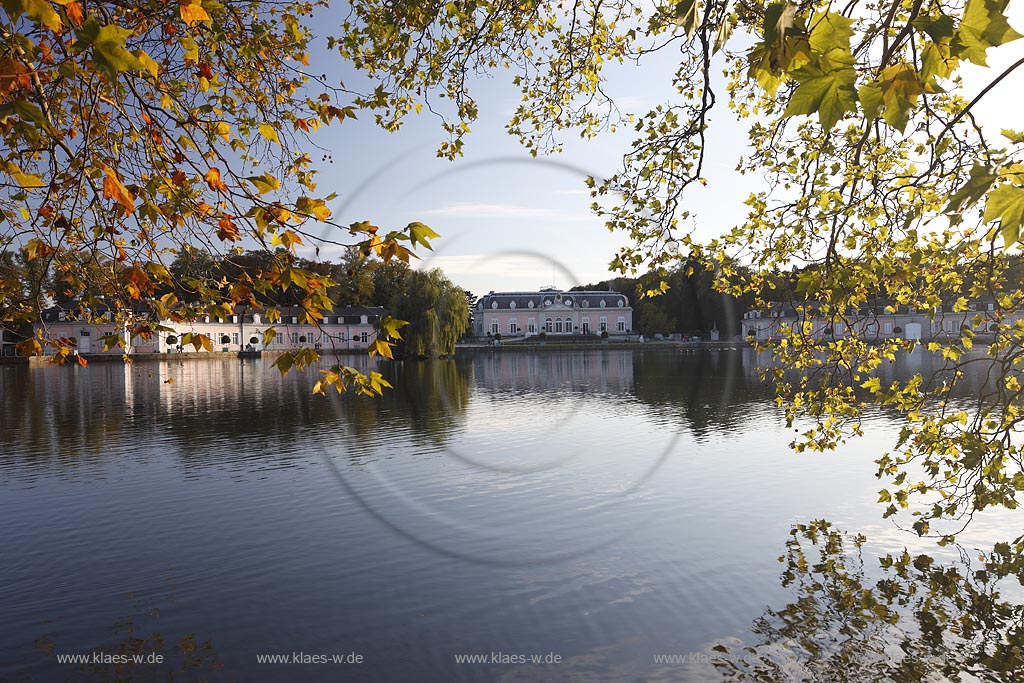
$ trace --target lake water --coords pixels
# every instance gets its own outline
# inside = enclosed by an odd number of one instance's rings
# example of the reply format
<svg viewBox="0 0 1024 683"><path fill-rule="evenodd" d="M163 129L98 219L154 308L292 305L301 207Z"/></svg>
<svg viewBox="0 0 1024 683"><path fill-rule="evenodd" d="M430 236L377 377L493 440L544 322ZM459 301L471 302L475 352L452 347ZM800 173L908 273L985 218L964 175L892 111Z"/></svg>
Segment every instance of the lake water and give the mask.
<svg viewBox="0 0 1024 683"><path fill-rule="evenodd" d="M312 373L278 374L267 361L96 363L89 367L0 367L0 681L208 680L213 681L679 681L722 680L708 659L717 643L757 642L756 619L794 600L793 588L779 580L792 525L822 519L868 538L866 554L937 548L883 521L872 460L892 443L896 428L884 414L868 416L866 436L834 454L794 454L786 447L791 437L756 371L757 359L751 350L706 352L656 349L546 353L479 352L450 361L382 364L379 368L396 387L379 400L311 396ZM985 547L1020 533L1019 516L999 512L978 519L961 539L967 547ZM161 654L163 663L58 662L65 654ZM901 360L889 371L903 375L934 362L922 354ZM341 663L293 663L311 657L342 657ZM287 655L289 663L260 663L265 655ZM351 360L365 370L370 359Z"/></svg>

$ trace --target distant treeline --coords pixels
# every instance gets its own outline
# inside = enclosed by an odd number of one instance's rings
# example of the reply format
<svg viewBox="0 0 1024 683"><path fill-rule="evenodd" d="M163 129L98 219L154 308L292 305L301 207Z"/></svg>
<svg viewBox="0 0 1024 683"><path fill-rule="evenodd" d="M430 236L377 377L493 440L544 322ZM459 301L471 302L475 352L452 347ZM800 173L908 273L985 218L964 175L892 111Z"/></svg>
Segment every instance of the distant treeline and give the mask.
<svg viewBox="0 0 1024 683"><path fill-rule="evenodd" d="M717 292L713 286L714 273L700 265L684 264L676 268L651 271L637 278L620 277L595 283L573 287L572 290L611 290L625 294L634 310L633 318L636 331L648 336L677 333L692 334L705 334L716 328L724 338L740 334L740 322L742 315L752 305L753 297L739 298ZM664 292L656 296L645 296L646 291L659 290L663 281L667 286Z"/></svg>

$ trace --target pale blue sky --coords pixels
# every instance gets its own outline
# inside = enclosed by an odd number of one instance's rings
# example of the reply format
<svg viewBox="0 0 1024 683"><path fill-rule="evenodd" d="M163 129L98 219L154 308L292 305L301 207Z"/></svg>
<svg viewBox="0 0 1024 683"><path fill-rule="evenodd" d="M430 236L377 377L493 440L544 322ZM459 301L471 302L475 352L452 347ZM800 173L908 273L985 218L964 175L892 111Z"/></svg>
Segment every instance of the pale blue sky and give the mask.
<svg viewBox="0 0 1024 683"><path fill-rule="evenodd" d="M344 223L366 219L388 230L420 220L441 234L433 253L423 252L420 267L441 267L452 280L476 293L533 288L554 283L563 288L609 278L608 263L627 236L608 232L588 207L592 201L582 181L588 173L601 178L617 171L635 133L630 126L586 142L570 131L563 134L564 153L533 159L503 128L519 97L507 73L494 78L472 81L471 87L480 107L480 117L466 141L464 158L453 162L436 158L435 150L443 135L432 114L410 115L400 132L388 134L375 127L369 115L321 130L315 139L333 155L333 164L320 163L320 152L312 155L321 171L319 192L337 191L339 198L330 204L336 219ZM697 217L689 223L702 238L719 234L743 219L747 208L742 202L757 186L757 177L742 176L734 169L744 147L746 125L735 121L726 107L723 82L710 131L705 173L709 186L690 189L685 206ZM613 69L609 89L624 111L641 113L671 97L672 52L655 54L638 66ZM1024 128L1020 115L1024 77L1015 72L975 109L982 121L997 134L999 127ZM968 87L986 75L989 79L1024 54L1024 40L990 52L991 71L965 66ZM326 72L331 81L345 80L350 86L359 79L350 72L338 72L339 58L315 56L312 70ZM1014 26L1024 28L1020 9L1011 10ZM321 257L333 257L329 250L321 250Z"/></svg>

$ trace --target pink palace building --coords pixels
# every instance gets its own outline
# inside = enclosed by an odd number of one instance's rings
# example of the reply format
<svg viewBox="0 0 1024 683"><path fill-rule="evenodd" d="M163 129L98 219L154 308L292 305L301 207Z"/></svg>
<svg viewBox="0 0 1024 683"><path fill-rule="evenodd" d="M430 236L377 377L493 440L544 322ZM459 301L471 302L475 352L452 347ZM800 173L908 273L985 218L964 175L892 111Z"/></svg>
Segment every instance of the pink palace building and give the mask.
<svg viewBox="0 0 1024 683"><path fill-rule="evenodd" d="M633 331L633 311L625 295L612 291L564 291L554 288L544 288L533 292L491 292L476 301L473 312L475 335L480 336L500 334L504 337L531 336L544 332L548 335L599 335L605 330L610 335L626 335Z"/></svg>

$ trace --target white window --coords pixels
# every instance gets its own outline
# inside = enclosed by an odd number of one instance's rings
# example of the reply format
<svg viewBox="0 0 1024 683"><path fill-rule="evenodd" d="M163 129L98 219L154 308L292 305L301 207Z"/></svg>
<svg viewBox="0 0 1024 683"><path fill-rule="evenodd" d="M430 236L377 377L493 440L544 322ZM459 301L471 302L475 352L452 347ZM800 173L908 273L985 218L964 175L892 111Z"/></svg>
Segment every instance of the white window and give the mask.
<svg viewBox="0 0 1024 683"><path fill-rule="evenodd" d="M499 323L498 319L492 319L491 324L491 334L499 334Z"/></svg>
<svg viewBox="0 0 1024 683"><path fill-rule="evenodd" d="M530 318L528 321L528 334L536 334L536 319Z"/></svg>
<svg viewBox="0 0 1024 683"><path fill-rule="evenodd" d="M589 317L584 317L581 322L581 333L585 335L590 333L590 321Z"/></svg>
<svg viewBox="0 0 1024 683"><path fill-rule="evenodd" d="M545 328L546 332L553 332L553 322L551 318L546 318L545 323Z"/></svg>
<svg viewBox="0 0 1024 683"><path fill-rule="evenodd" d="M276 343L279 344L283 344L283 333L277 333L276 336Z"/></svg>
<svg viewBox="0 0 1024 683"><path fill-rule="evenodd" d="M239 333L235 332L236 333L232 333L232 343L237 345L238 343L239 345Z"/></svg>
<svg viewBox="0 0 1024 683"><path fill-rule="evenodd" d="M509 321L509 334L519 334L518 320L514 318Z"/></svg>
<svg viewBox="0 0 1024 683"><path fill-rule="evenodd" d="M617 320L617 331L621 332L625 332L626 329L625 324L625 318L621 316Z"/></svg>
<svg viewBox="0 0 1024 683"><path fill-rule="evenodd" d="M368 341L367 334L368 333L365 332L361 333L361 342L363 343L367 343Z"/></svg>
<svg viewBox="0 0 1024 683"><path fill-rule="evenodd" d="M606 331L608 328L608 320L606 316L601 316L600 319L600 331Z"/></svg>
<svg viewBox="0 0 1024 683"><path fill-rule="evenodd" d="M560 334L563 330L563 323L561 318L559 318L555 320L555 332Z"/></svg>
<svg viewBox="0 0 1024 683"><path fill-rule="evenodd" d="M290 333L290 341L293 345L298 343L298 334L293 332L294 333Z"/></svg>

